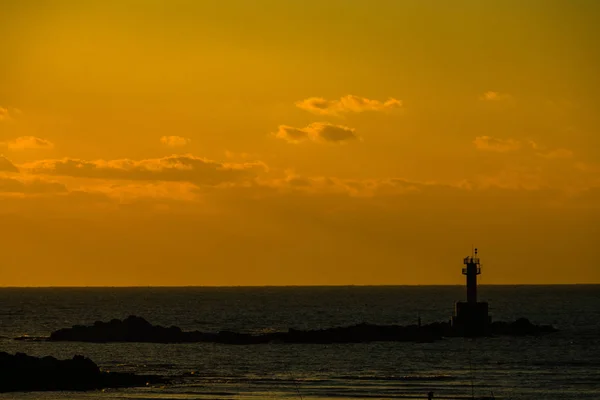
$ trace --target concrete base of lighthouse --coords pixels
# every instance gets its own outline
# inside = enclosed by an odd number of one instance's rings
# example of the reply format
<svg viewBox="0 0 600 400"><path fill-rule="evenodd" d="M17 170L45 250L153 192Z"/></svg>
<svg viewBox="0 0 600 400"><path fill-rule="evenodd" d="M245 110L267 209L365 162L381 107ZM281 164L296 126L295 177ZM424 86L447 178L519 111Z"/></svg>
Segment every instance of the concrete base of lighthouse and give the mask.
<svg viewBox="0 0 600 400"><path fill-rule="evenodd" d="M487 302L457 302L455 305L455 314L452 318L451 323L453 330L457 336L473 337L478 336L487 336L490 332L491 317L490 317L488 312L489 308Z"/></svg>

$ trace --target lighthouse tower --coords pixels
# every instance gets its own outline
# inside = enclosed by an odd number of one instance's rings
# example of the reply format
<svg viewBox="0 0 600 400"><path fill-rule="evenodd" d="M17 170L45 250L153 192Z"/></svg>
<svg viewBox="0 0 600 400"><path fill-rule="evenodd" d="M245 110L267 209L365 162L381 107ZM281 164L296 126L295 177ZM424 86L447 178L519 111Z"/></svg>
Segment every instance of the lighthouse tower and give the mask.
<svg viewBox="0 0 600 400"><path fill-rule="evenodd" d="M481 274L481 271L479 259L477 256L478 249L474 249L474 253L472 256L464 258L463 262L466 267L462 269L462 274L466 276L467 298L467 303L473 304L477 302L477 276Z"/></svg>
<svg viewBox="0 0 600 400"><path fill-rule="evenodd" d="M480 260L477 255L477 249L475 249L472 255L464 258L463 262L465 266L462 270L462 274L466 276L467 302L457 302L455 305L455 314L452 318L452 327L457 336L483 336L488 334L491 318L488 313L488 302L477 302L477 276L481 274Z"/></svg>

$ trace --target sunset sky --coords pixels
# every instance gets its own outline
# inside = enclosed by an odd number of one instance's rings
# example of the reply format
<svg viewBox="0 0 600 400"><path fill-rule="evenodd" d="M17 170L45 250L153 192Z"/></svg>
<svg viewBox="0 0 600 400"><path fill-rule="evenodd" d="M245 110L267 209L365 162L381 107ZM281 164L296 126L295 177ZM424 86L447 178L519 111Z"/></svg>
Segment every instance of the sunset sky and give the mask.
<svg viewBox="0 0 600 400"><path fill-rule="evenodd" d="M600 283L600 2L594 0L460 1L428 0L104 0L1 0L0 7L0 286L462 284L462 258L470 254L472 243L481 250L483 284L534 283Z"/></svg>

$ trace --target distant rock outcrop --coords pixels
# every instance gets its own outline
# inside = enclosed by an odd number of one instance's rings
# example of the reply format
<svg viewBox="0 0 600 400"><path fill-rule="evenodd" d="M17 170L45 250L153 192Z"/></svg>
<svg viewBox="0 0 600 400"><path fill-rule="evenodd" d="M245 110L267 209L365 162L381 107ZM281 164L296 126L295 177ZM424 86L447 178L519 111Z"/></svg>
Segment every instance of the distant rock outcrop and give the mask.
<svg viewBox="0 0 600 400"><path fill-rule="evenodd" d="M105 342L131 342L176 343L206 342L243 345L275 342L288 343L326 344L331 343L354 343L380 341L415 342L431 342L446 337L461 336L449 323L434 323L420 326L414 325L403 326L395 325L376 325L364 323L351 326L316 330L302 330L290 329L286 332L278 332L255 335L225 331L214 333L207 333L196 331L182 331L178 326L166 327L152 325L141 317L131 316L123 320L114 319L109 322L96 322L91 326L78 325L53 332L47 340L54 341ZM490 335L535 335L557 331L552 326L539 326L532 324L526 319L520 319L512 323L495 322L490 325ZM28 338L16 338L24 340Z"/></svg>
<svg viewBox="0 0 600 400"><path fill-rule="evenodd" d="M550 325L535 325L525 318L520 318L511 323L500 321L493 322L490 327L493 334L498 335L522 336L531 335L536 335L557 332L557 329Z"/></svg>
<svg viewBox="0 0 600 400"><path fill-rule="evenodd" d="M256 344L273 342L294 343L352 343L376 341L429 341L441 339L440 335L433 330L416 326L383 326L367 324L360 324L348 327L334 328L319 330L300 330L290 329L286 332L279 332L256 335L224 331L216 333L207 333L196 331L183 332L179 327L165 327L153 325L141 317L130 316L124 320L113 319L109 322L96 322L91 326L76 325L71 328L64 328L51 333L49 341L109 342L133 342L178 343L205 342L232 344Z"/></svg>
<svg viewBox="0 0 600 400"><path fill-rule="evenodd" d="M114 319L109 322L96 321L92 326L88 326L76 325L71 328L65 328L52 332L49 339L51 341L69 341L92 342L145 342L160 343L183 342L195 342L199 340L191 340L190 336L192 332L184 332L178 327L173 326L169 328L158 326L154 326L143 318L135 316L130 316L123 320Z"/></svg>
<svg viewBox="0 0 600 400"><path fill-rule="evenodd" d="M33 391L75 391L125 387L144 386L150 383L162 383L163 379L156 376L146 376L127 373L104 372L90 359L78 355L69 360L60 360L49 356L40 358L27 355L23 353L10 354L0 351L0 392Z"/></svg>

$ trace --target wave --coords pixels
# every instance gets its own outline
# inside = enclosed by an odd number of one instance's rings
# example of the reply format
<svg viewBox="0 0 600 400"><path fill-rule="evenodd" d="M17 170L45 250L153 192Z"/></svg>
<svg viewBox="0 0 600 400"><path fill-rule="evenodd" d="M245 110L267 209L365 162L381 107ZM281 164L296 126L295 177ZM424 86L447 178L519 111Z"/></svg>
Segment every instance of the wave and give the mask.
<svg viewBox="0 0 600 400"><path fill-rule="evenodd" d="M419 393L411 394L386 394L383 396L380 394L358 394L360 393L353 394L334 392L324 392L319 394L321 396L331 398L341 398L374 399L380 399L383 397L387 399L424 399L423 394ZM460 400L471 400L474 398L469 395L456 395L452 397L446 396L437 398L443 399ZM475 397L475 400L491 400L491 397Z"/></svg>
<svg viewBox="0 0 600 400"><path fill-rule="evenodd" d="M583 361L570 360L570 361L564 360L566 361L541 361L533 362L529 365L537 366L549 367L600 367L600 361L595 360Z"/></svg>
<svg viewBox="0 0 600 400"><path fill-rule="evenodd" d="M331 377L334 379L355 380L361 381L365 380L372 381L450 381L459 379L460 378L448 375L417 375L395 376L369 376L361 375L357 376L353 375L343 375Z"/></svg>
<svg viewBox="0 0 600 400"><path fill-rule="evenodd" d="M276 378L231 376L220 376L196 374L191 375L205 380L223 381L232 382L244 382L256 384L284 384L337 383L341 381L380 382L438 382L457 381L462 378L448 375L417 375L395 376L378 376L374 375L370 376L362 375L342 375L319 378L318 377L308 378L297 377L299 378L287 377Z"/></svg>
<svg viewBox="0 0 600 400"><path fill-rule="evenodd" d="M539 361L530 361L518 362L512 361L504 362L500 361L496 362L496 365L520 366L535 367L600 367L600 361L596 360L541 360Z"/></svg>

